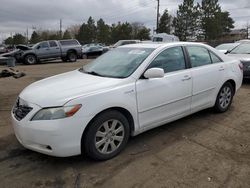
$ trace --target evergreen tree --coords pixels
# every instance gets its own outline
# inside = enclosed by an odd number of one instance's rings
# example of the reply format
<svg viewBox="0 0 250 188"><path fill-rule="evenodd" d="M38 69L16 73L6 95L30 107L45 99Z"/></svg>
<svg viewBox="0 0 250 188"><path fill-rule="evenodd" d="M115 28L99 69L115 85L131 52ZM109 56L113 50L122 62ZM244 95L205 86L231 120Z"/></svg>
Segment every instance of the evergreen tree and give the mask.
<svg viewBox="0 0 250 188"><path fill-rule="evenodd" d="M66 30L63 35L63 39L72 39L70 32L67 30Z"/></svg>
<svg viewBox="0 0 250 188"><path fill-rule="evenodd" d="M144 25L142 28L141 27L139 31L138 31L136 39L143 40L150 40L150 29L146 28Z"/></svg>
<svg viewBox="0 0 250 188"><path fill-rule="evenodd" d="M31 44L35 44L41 41L41 39L37 32L35 31L34 30L31 36L30 42Z"/></svg>
<svg viewBox="0 0 250 188"><path fill-rule="evenodd" d="M170 34L171 32L172 20L172 16L170 15L169 14L167 9L166 9L163 14L160 18L159 22L159 26L157 32L158 33L165 33Z"/></svg>
<svg viewBox="0 0 250 188"><path fill-rule="evenodd" d="M135 22L130 24L132 28L132 33L131 37L132 39L145 40L149 40L150 38L150 29L146 28L142 23L138 22Z"/></svg>
<svg viewBox="0 0 250 188"><path fill-rule="evenodd" d="M13 45L13 38L12 37L8 37L8 38L4 40L4 44L9 45Z"/></svg>
<svg viewBox="0 0 250 188"><path fill-rule="evenodd" d="M220 37L224 34L230 32L231 29L234 28L234 22L232 18L230 16L228 12L222 12L218 0L202 0L201 13L202 11L202 25L203 35L205 40L212 40L216 39Z"/></svg>
<svg viewBox="0 0 250 188"><path fill-rule="evenodd" d="M87 22L87 24L85 23L82 24L80 28L79 32L77 36L77 39L81 42L85 44L86 43L91 43L95 41L96 39L96 28L94 19L91 17L90 16Z"/></svg>
<svg viewBox="0 0 250 188"><path fill-rule="evenodd" d="M110 29L109 25L105 24L105 23L102 18L98 20L97 23L97 29L96 38L99 43L103 43L105 44L109 42L110 34Z"/></svg>
<svg viewBox="0 0 250 188"><path fill-rule="evenodd" d="M25 37L21 34L18 33L14 35L13 38L13 44L16 45L21 44L25 44L26 42L26 37Z"/></svg>
<svg viewBox="0 0 250 188"><path fill-rule="evenodd" d="M196 40L197 36L197 31L199 31L199 23L198 21L200 13L199 12L199 5L194 5L194 0L184 0L183 3L184 4L179 5L177 12L177 16L174 18L173 23L175 34L176 35L178 36L180 40L184 41L189 40Z"/></svg>

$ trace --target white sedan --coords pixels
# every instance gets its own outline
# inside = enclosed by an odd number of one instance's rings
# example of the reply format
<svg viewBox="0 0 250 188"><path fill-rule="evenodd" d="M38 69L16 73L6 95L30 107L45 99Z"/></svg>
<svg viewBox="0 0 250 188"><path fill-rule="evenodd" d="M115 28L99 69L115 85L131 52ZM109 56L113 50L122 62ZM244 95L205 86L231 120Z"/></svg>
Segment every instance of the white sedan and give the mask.
<svg viewBox="0 0 250 188"><path fill-rule="evenodd" d="M123 46L110 51L80 69L55 76L33 83L21 92L12 111L12 121L16 137L23 146L29 149L49 155L64 157L83 154L97 160L107 160L117 155L125 146L130 136L134 136L153 128L181 118L201 110L212 107L219 112L226 112L231 104L236 91L242 86L242 64L237 60L233 60L211 47L203 44L178 42L163 44L138 44Z"/></svg>

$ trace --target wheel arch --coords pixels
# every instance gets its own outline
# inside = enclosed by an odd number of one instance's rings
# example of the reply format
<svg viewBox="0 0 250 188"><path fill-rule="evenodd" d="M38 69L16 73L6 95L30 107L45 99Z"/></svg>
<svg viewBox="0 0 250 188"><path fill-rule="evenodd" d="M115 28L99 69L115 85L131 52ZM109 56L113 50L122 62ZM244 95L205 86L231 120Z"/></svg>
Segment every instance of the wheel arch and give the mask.
<svg viewBox="0 0 250 188"><path fill-rule="evenodd" d="M66 52L67 55L72 52L76 54L77 56L77 51L74 49L71 49L67 50L67 54Z"/></svg>
<svg viewBox="0 0 250 188"><path fill-rule="evenodd" d="M230 83L233 87L234 94L233 92L234 95L236 92L236 82L232 79L230 79L226 81L223 85L226 83Z"/></svg>
<svg viewBox="0 0 250 188"><path fill-rule="evenodd" d="M127 119L129 123L130 129L130 136L131 136L135 129L135 126L134 119L131 113L126 109L122 107L111 107L109 108L108 108L104 110L103 110L94 116L89 122L84 130L82 134L81 141L81 152L83 149L82 144L87 132L90 127L91 123L101 114L108 111L114 110L119 112L124 115Z"/></svg>
<svg viewBox="0 0 250 188"><path fill-rule="evenodd" d="M22 58L22 60L25 64L25 59L28 55L32 55L36 58L37 62L39 60L36 54L31 52L30 53L24 54Z"/></svg>

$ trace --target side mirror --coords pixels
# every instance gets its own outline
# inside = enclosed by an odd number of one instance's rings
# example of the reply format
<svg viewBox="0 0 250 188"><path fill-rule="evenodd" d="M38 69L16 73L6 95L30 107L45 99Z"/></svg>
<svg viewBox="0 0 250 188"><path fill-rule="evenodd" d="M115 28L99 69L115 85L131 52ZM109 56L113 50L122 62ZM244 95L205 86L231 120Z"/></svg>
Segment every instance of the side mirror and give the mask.
<svg viewBox="0 0 250 188"><path fill-rule="evenodd" d="M37 46L37 49L40 49L40 46Z"/></svg>
<svg viewBox="0 0 250 188"><path fill-rule="evenodd" d="M161 68L152 68L148 69L144 74L144 77L149 79L152 78L160 78L164 77L164 70Z"/></svg>
<svg viewBox="0 0 250 188"><path fill-rule="evenodd" d="M228 50L223 54L229 54L230 52L230 50Z"/></svg>

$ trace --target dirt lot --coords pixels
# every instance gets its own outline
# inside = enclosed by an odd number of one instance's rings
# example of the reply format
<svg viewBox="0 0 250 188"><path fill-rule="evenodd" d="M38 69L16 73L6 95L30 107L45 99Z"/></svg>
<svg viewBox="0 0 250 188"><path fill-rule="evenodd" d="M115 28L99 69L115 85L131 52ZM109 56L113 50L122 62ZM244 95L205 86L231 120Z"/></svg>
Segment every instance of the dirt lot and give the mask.
<svg viewBox="0 0 250 188"><path fill-rule="evenodd" d="M15 68L25 72L28 75L20 79L8 78L0 78L0 187L150 187L226 187L234 188L241 187L250 187L250 82L244 84L235 98L231 108L227 113L221 114L215 114L210 110L206 110L172 123L147 132L131 139L126 149L117 157L111 160L104 162L95 162L80 156L65 158L57 158L44 155L24 149L17 141L13 133L10 121L10 110L17 96L22 89L29 84L46 77L78 68L86 62L86 60L75 63L57 63L28 66L18 66ZM0 66L0 71L6 67Z"/></svg>

